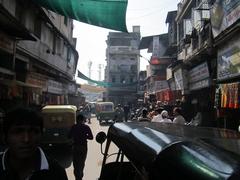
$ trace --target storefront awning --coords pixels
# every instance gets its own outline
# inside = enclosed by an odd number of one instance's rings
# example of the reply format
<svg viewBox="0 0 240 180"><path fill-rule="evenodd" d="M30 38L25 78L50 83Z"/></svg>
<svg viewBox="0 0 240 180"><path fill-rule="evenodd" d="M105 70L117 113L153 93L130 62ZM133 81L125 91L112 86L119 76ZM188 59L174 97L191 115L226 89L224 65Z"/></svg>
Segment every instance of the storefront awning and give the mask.
<svg viewBox="0 0 240 180"><path fill-rule="evenodd" d="M125 23L126 17L126 12L128 0L73 0L32 0L36 3L45 8L62 15L85 23L97 26L115 30L120 31L127 32L126 21Z"/></svg>

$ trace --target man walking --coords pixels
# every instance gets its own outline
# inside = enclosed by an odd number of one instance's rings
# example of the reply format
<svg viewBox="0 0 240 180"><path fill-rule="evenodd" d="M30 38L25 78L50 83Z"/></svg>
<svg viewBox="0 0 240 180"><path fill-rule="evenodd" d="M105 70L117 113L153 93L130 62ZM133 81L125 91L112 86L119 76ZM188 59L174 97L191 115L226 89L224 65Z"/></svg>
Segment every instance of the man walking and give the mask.
<svg viewBox="0 0 240 180"><path fill-rule="evenodd" d="M73 163L75 179L78 180L82 180L84 174L83 173L85 162L87 155L87 150L88 152L87 145L87 141L88 139L91 140L93 139L93 135L91 130L89 126L85 124L85 120L86 120L85 116L81 114L80 113L77 117L77 124L73 125L71 129L68 137L73 139Z"/></svg>

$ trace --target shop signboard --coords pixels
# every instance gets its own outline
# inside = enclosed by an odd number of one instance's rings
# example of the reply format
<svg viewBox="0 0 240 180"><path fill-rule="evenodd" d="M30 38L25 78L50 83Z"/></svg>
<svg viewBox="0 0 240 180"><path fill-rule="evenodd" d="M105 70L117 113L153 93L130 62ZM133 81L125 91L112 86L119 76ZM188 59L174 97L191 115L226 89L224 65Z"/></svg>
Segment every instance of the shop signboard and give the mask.
<svg viewBox="0 0 240 180"><path fill-rule="evenodd" d="M166 79L169 80L172 78L173 78L172 73L172 69L171 68L167 68L166 71Z"/></svg>
<svg viewBox="0 0 240 180"><path fill-rule="evenodd" d="M161 81L155 81L155 92L167 89L169 89L169 86L167 81L165 80Z"/></svg>
<svg viewBox="0 0 240 180"><path fill-rule="evenodd" d="M48 83L48 87L47 91L51 93L58 94L62 94L63 92L63 87L62 83L54 81L55 80L48 80L47 85Z"/></svg>
<svg viewBox="0 0 240 180"><path fill-rule="evenodd" d="M210 85L210 79L208 79L210 78L206 79L192 83L189 84L189 90L197 90L211 86Z"/></svg>
<svg viewBox="0 0 240 180"><path fill-rule="evenodd" d="M175 91L176 89L176 84L174 79L173 79L169 80L169 82L171 91Z"/></svg>
<svg viewBox="0 0 240 180"><path fill-rule="evenodd" d="M240 76L240 36L239 38L235 38L235 39L230 41L224 45L224 47L219 48L218 52L217 65L217 79L220 80L225 80L236 77Z"/></svg>
<svg viewBox="0 0 240 180"><path fill-rule="evenodd" d="M174 72L174 77L176 85L176 90L186 90L187 88L187 81L186 70L184 70L181 68L179 69L178 70Z"/></svg>
<svg viewBox="0 0 240 180"><path fill-rule="evenodd" d="M36 86L38 86L42 88L42 91L47 91L47 81L45 77L40 74L36 73L32 73L34 72L30 73L29 73L26 79L26 83Z"/></svg>
<svg viewBox="0 0 240 180"><path fill-rule="evenodd" d="M203 63L197 66L190 70L188 74L189 78L189 83L195 82L205 79L209 77L209 72L207 62Z"/></svg>
<svg viewBox="0 0 240 180"><path fill-rule="evenodd" d="M153 48L152 57L159 57L160 55L159 56L160 50L159 36L154 36L153 39Z"/></svg>
<svg viewBox="0 0 240 180"><path fill-rule="evenodd" d="M214 4L212 9L211 10L211 21L213 33L214 37L218 36L220 33L229 27L234 23L240 18L240 1L238 0L217 0Z"/></svg>

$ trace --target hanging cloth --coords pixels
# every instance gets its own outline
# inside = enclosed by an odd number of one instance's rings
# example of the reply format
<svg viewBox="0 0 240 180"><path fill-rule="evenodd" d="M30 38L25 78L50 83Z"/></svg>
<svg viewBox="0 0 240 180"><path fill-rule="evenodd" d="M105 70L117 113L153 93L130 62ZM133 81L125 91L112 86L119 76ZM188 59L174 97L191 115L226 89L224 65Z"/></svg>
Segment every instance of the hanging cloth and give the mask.
<svg viewBox="0 0 240 180"><path fill-rule="evenodd" d="M126 25L126 12L128 0L31 0L34 2L45 8L54 12L78 21L89 24L97 26L115 30L124 32L128 32Z"/></svg>

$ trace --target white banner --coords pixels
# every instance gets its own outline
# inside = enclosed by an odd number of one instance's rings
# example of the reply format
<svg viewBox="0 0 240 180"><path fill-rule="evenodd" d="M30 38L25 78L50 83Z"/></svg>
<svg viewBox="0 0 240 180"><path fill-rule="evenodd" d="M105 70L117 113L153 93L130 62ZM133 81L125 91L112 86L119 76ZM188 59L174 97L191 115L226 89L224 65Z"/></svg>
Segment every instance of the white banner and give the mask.
<svg viewBox="0 0 240 180"><path fill-rule="evenodd" d="M159 57L160 55L159 56L160 51L159 36L154 36L153 39L153 48L152 57Z"/></svg>

